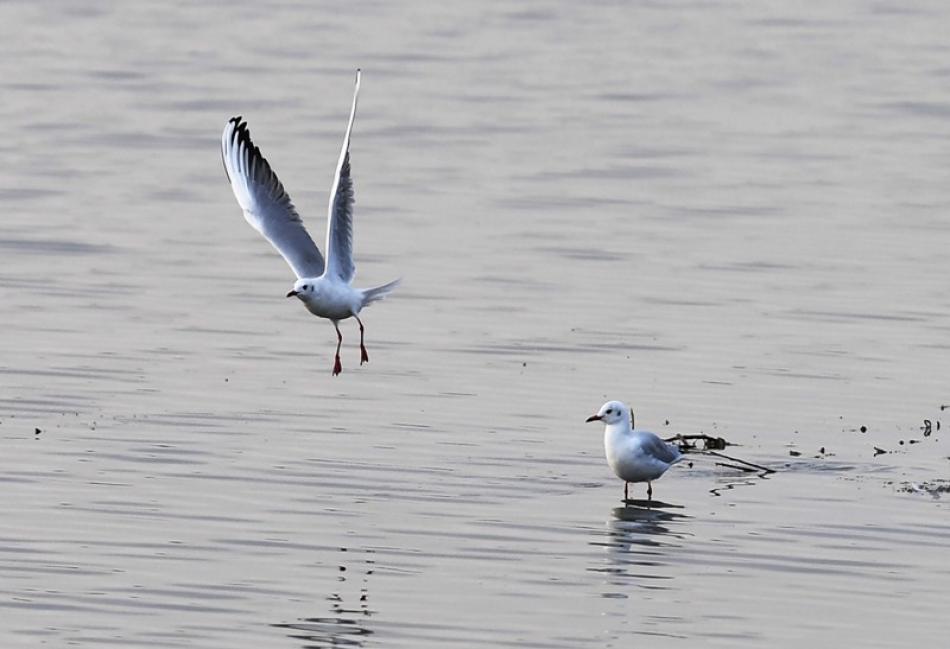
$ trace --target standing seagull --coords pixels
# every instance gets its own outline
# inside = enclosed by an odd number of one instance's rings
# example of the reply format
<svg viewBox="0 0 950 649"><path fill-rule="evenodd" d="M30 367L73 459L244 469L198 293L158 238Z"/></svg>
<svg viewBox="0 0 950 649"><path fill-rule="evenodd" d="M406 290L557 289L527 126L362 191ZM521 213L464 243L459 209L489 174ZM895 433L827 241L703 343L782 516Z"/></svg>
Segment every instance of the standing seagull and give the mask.
<svg viewBox="0 0 950 649"><path fill-rule="evenodd" d="M602 406L597 414L587 418L586 422L601 421L605 424L604 444L608 464L618 477L625 481L623 498L628 499L628 487L630 482L648 482L648 500L652 500L652 481L658 479L671 466L682 459L682 454L677 447L664 441L652 432L633 428L631 412L627 405L618 401L609 401Z"/></svg>
<svg viewBox="0 0 950 649"><path fill-rule="evenodd" d="M337 322L350 317L356 318L360 329L361 365L369 360L363 339L364 327L358 315L362 308L388 295L398 285L399 280L374 288L358 289L350 285L356 271L352 252L352 220L354 193L350 167L349 147L360 84L360 72L358 68L350 115L330 194L326 246L326 262L304 226L283 186L258 148L251 140L247 125L240 116L231 118L223 130L222 153L225 170L236 198L248 223L264 236L286 260L298 278L287 297L297 296L314 315L332 320L338 339L332 374L337 376L342 370L340 355L342 336Z"/></svg>

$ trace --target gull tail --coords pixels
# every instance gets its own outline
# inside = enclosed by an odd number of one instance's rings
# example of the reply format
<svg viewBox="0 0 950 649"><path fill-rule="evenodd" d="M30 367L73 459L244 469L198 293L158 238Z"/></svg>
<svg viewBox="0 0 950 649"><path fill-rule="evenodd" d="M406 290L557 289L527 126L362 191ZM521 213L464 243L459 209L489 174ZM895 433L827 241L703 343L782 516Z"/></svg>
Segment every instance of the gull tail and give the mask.
<svg viewBox="0 0 950 649"><path fill-rule="evenodd" d="M374 302L381 300L394 290L400 283L402 279L398 279L384 285L367 289L362 289L362 306L364 307Z"/></svg>

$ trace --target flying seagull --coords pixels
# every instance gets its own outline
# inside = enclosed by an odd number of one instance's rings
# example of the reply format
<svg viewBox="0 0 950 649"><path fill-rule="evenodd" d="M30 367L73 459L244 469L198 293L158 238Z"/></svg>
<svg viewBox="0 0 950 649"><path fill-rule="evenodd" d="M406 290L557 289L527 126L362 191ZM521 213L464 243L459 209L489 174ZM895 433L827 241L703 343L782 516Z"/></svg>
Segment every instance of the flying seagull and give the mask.
<svg viewBox="0 0 950 649"><path fill-rule="evenodd" d="M648 482L648 499L652 500L652 481L658 479L674 464L683 459L680 450L675 446L666 442L653 433L642 429L633 429L630 408L620 401L609 401L602 406L598 413L587 418L586 422L601 421L605 424L604 442L607 461L614 473L624 481L624 499L628 500L628 487L630 482Z"/></svg>
<svg viewBox="0 0 950 649"><path fill-rule="evenodd" d="M398 285L399 279L376 288L360 289L350 286L355 273L352 240L352 224L354 192L351 174L349 144L356 110L361 74L358 68L350 115L330 194L326 244L326 261L306 229L284 188L257 146L253 144L247 124L240 116L231 118L224 129L222 137L222 159L231 187L248 223L265 237L284 258L298 278L286 297L297 297L313 315L332 320L338 339L332 375L338 375L342 369L340 354L342 337L338 322L353 316L359 324L360 334L361 365L369 360L364 343L364 326L358 315L362 308L388 295Z"/></svg>

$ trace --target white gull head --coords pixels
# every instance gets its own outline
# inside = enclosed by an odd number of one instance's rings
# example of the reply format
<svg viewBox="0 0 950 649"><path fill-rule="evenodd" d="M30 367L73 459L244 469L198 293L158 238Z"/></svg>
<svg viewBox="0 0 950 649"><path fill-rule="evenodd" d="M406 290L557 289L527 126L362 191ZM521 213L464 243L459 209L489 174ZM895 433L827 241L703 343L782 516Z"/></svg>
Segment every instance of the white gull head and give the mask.
<svg viewBox="0 0 950 649"><path fill-rule="evenodd" d="M609 426L616 424L622 421L630 422L630 410L627 405L619 401L607 401L599 410L597 414L593 415L586 420L587 422L600 421Z"/></svg>

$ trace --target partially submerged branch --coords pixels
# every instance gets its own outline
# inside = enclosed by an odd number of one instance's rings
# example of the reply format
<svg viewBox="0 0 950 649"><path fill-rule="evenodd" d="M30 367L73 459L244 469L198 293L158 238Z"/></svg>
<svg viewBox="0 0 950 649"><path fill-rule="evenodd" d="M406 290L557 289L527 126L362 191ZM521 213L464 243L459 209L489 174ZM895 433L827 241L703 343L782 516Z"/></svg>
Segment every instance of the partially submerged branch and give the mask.
<svg viewBox="0 0 950 649"><path fill-rule="evenodd" d="M705 453L726 459L749 467L748 472L753 472L757 471L768 474L777 472L773 469L744 460L711 450L707 450Z"/></svg>
<svg viewBox="0 0 950 649"><path fill-rule="evenodd" d="M734 445L721 437L714 437L704 434L678 434L665 440L666 442L678 443L681 451L699 450L721 450ZM699 440L703 442L703 448L699 449L697 444L691 442L691 440Z"/></svg>
<svg viewBox="0 0 950 649"><path fill-rule="evenodd" d="M758 470L750 467L724 462L716 462L715 465L736 470L747 473L759 473Z"/></svg>
<svg viewBox="0 0 950 649"><path fill-rule="evenodd" d="M678 434L665 440L672 443L676 443L683 453L693 451L716 456L728 460L735 464L729 464L720 462L715 464L749 473L771 474L777 472L767 467L717 452L729 446L737 446L721 437L713 437L709 435L700 433L701 434ZM702 442L702 448L693 440Z"/></svg>

